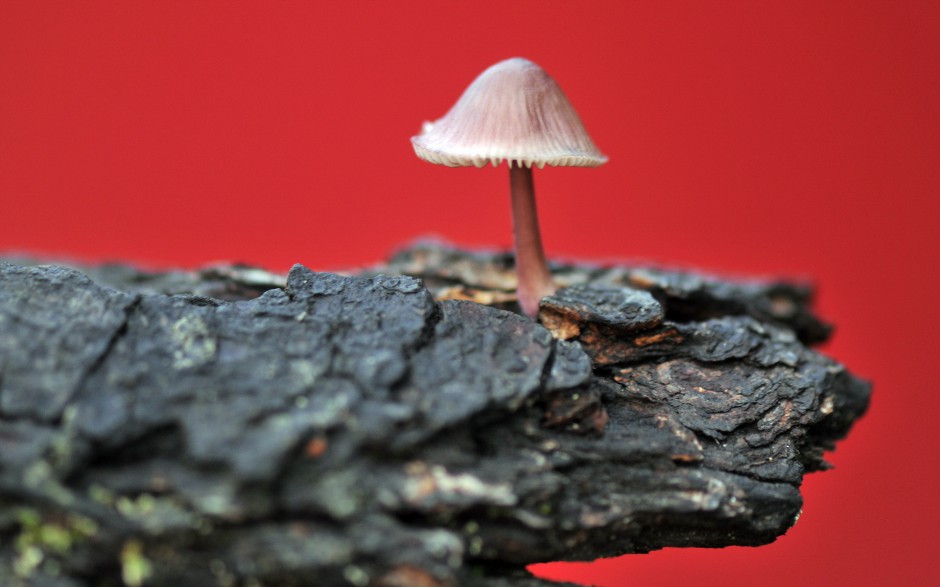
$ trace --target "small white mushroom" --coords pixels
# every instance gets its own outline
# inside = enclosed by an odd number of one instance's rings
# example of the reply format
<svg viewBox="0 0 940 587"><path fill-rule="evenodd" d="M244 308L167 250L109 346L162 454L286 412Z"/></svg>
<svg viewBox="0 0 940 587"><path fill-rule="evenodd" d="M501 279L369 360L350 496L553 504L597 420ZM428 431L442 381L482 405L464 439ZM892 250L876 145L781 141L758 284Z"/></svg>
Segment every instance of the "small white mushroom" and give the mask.
<svg viewBox="0 0 940 587"><path fill-rule="evenodd" d="M426 161L451 167L497 165L505 160L509 166L518 284L517 292L522 310L533 318L537 317L540 298L554 293L555 289L544 256L538 224L531 167L558 166L596 167L607 161L590 139L577 114L556 82L539 66L524 58L512 58L493 65L475 80L446 115L433 123L425 123L421 134L411 138L417 156Z"/></svg>

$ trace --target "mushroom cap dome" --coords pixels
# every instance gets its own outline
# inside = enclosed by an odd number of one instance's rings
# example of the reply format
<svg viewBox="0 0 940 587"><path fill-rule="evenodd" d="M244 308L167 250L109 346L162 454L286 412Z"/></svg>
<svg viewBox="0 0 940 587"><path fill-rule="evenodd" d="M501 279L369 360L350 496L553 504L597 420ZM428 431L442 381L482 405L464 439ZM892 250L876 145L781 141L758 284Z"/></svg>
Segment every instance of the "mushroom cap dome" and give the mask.
<svg viewBox="0 0 940 587"><path fill-rule="evenodd" d="M498 165L504 160L519 166L598 166L608 161L591 140L577 114L559 86L541 67L524 58L512 58L493 65L476 78L446 115L433 123L425 123L422 133L411 140L417 156L423 160L452 167Z"/></svg>

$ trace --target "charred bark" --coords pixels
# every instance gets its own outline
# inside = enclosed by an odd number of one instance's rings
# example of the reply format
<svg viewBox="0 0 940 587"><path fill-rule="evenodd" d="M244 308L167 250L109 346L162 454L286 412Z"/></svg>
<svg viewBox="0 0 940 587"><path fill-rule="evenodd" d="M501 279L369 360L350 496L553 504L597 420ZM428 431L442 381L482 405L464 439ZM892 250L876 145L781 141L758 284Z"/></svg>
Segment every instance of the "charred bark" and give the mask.
<svg viewBox="0 0 940 587"><path fill-rule="evenodd" d="M541 303L541 325L517 314L510 256L467 252L436 245L420 245L402 252L383 267L346 277L295 266L286 278L243 266L193 272L147 273L119 266L76 269L0 263L0 583L48 585L342 585L409 586L541 584L518 574L527 563L564 559L584 560L674 546L760 545L772 541L795 523L802 504L799 488L804 473L825 467L823 456L867 408L870 386L809 347L827 338L830 329L810 312L811 288L788 283L742 282L648 268L552 266L561 290Z"/></svg>

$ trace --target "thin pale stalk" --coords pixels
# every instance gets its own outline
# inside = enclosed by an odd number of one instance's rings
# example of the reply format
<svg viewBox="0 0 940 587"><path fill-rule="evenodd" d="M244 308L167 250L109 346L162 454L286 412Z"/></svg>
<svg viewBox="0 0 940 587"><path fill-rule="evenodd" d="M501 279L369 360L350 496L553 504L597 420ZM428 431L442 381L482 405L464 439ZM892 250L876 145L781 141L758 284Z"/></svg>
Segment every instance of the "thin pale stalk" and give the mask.
<svg viewBox="0 0 940 587"><path fill-rule="evenodd" d="M510 178L517 275L518 281L517 293L520 305L524 313L533 318L537 318L541 298L553 294L555 289L543 252L537 216L532 169L510 162Z"/></svg>

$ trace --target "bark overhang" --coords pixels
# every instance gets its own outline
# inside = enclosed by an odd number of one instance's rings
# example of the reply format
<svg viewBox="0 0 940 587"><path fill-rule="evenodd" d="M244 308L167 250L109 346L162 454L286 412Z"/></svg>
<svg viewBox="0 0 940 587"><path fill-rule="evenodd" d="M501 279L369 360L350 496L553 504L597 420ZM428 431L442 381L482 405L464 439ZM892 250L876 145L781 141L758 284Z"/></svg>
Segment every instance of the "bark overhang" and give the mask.
<svg viewBox="0 0 940 587"><path fill-rule="evenodd" d="M830 332L810 311L811 288L785 282L745 282L651 268L553 265L560 292L542 303L542 326L514 312L512 257L424 243L403 251L383 266L348 277L295 266L286 279L243 266L155 275L120 266L74 269L0 263L0 578L4 583L25 572L65 585L99 584L99 577L120 577L122 554L133 544L150 563L151 584L210 585L251 578L274 585L406 585L497 584L528 563L563 559L584 560L674 546L762 545L776 539L796 522L802 503L799 488L804 473L827 467L822 457L867 409L871 387L811 348ZM41 527L69 535L68 545L43 543ZM24 543L40 549L44 557L31 567L24 562Z"/></svg>

